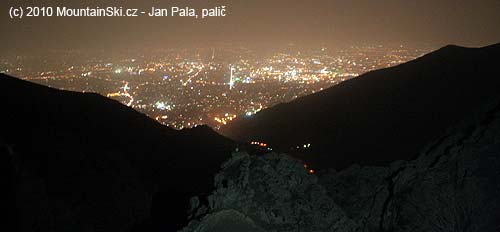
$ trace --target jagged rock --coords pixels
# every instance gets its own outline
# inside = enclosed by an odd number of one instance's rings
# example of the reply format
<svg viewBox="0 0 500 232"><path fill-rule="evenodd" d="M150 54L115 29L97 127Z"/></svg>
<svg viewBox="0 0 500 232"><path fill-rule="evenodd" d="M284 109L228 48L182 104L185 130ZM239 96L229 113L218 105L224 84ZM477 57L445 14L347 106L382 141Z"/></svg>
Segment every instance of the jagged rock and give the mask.
<svg viewBox="0 0 500 232"><path fill-rule="evenodd" d="M415 160L408 162L395 162L389 167L363 167L355 166L340 172L323 176L320 181L326 188L330 197L345 211L347 215L360 224L364 231L497 231L500 214L500 104L483 113L478 117L451 131L433 144Z"/></svg>
<svg viewBox="0 0 500 232"><path fill-rule="evenodd" d="M388 194L385 184L385 176L387 176L390 170L385 167L371 167L361 168L360 166L354 165L347 169L333 174L323 176L320 182L327 190L330 197L343 209L347 216L359 223L365 231L376 230L378 225L378 221L376 216L380 215L384 199L386 199Z"/></svg>
<svg viewBox="0 0 500 232"><path fill-rule="evenodd" d="M190 231L197 232L261 232L265 232L260 228L249 218L238 212L234 210L224 210L219 212L208 215L204 219L202 223L191 224L185 229L181 232L186 232ZM195 227L193 228L189 227Z"/></svg>
<svg viewBox="0 0 500 232"><path fill-rule="evenodd" d="M430 231L499 231L500 211L500 104L493 105L456 127L450 130L436 142L431 144L414 161L397 161L386 167L361 167L356 165L338 172L333 170L321 176L319 182L315 175L308 174L301 163L285 155L269 154L261 157L251 156L244 153L235 153L232 158L222 165L222 170L215 178L216 189L209 197L209 214L200 221L194 220L183 232L199 231L211 224L223 225L224 211L236 210L235 216L241 214L266 231L413 231L417 232ZM228 220L226 229L246 225L246 221ZM194 201L193 206L199 207L199 201Z"/></svg>
<svg viewBox="0 0 500 232"><path fill-rule="evenodd" d="M318 184L316 176L309 174L302 163L285 155L269 154L261 157L251 156L245 153L235 153L232 158L222 165L222 170L215 178L216 189L209 198L211 214L228 210L236 210L252 220L258 226L267 231L354 231L358 228L355 222L349 219L339 207L327 196L324 188ZM189 227L194 229L184 231L198 231L200 228L192 225ZM199 225L206 223L208 219L204 218Z"/></svg>

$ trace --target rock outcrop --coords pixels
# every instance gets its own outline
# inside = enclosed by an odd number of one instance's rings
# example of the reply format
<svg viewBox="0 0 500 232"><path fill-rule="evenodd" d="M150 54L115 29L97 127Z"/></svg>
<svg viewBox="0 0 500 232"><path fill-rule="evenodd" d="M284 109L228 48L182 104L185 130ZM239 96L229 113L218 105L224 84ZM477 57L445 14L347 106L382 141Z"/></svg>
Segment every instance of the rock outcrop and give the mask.
<svg viewBox="0 0 500 232"><path fill-rule="evenodd" d="M500 105L493 105L483 112L472 118L462 125L450 131L435 143L430 145L417 159L410 162L395 162L389 167L367 167L363 168L354 166L349 169L340 172L326 175L321 178L321 183L327 188L329 195L346 213L348 217L359 223L367 231L499 231L498 223L500 215Z"/></svg>
<svg viewBox="0 0 500 232"><path fill-rule="evenodd" d="M332 170L317 177L308 173L304 168L302 163L285 155L271 154L259 157L237 154L223 165L222 171L216 176L216 189L208 198L209 205L202 211L207 217L198 215L184 231L198 231L216 215L226 210L234 210L244 215L261 228L267 231L489 231L499 231L500 211L500 106L499 101L471 117L460 125L451 129L437 141L426 148L417 159L410 161L397 161L386 167L363 167L355 165L339 172ZM195 200L199 210L199 200Z"/></svg>
<svg viewBox="0 0 500 232"><path fill-rule="evenodd" d="M211 214L204 218L203 222L190 225L191 229L196 227L195 231L200 232L256 232L265 232L254 223L251 219L239 212L234 210L223 210L218 212ZM190 229L186 229L186 231L190 231Z"/></svg>
<svg viewBox="0 0 500 232"><path fill-rule="evenodd" d="M194 220L183 232L200 231L216 215L227 210L234 210L246 216L259 227L267 231L308 231L312 232L327 231L355 231L357 227L356 223L348 218L327 194L324 187L319 184L316 176L312 175L304 168L304 164L285 155L270 154L259 157L249 155L245 153L235 153L232 158L223 164L221 172L215 177L216 189L208 198L209 206L209 214L200 220Z"/></svg>

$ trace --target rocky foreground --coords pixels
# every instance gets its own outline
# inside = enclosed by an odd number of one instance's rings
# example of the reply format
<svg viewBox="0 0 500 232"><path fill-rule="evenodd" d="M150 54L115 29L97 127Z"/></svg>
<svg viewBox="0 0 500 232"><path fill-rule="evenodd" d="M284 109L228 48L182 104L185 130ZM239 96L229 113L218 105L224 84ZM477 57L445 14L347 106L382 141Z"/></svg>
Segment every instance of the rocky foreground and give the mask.
<svg viewBox="0 0 500 232"><path fill-rule="evenodd" d="M232 158L223 164L222 171L215 177L216 189L209 197L196 197L192 199L192 221L182 232L237 231L392 231L500 231L500 101L486 107L483 111L472 116L462 124L451 129L437 141L431 144L413 161L397 161L386 167L366 167L354 166L339 172L333 170L317 175L310 174L302 162L285 155L273 154L258 157L242 153L234 153Z"/></svg>

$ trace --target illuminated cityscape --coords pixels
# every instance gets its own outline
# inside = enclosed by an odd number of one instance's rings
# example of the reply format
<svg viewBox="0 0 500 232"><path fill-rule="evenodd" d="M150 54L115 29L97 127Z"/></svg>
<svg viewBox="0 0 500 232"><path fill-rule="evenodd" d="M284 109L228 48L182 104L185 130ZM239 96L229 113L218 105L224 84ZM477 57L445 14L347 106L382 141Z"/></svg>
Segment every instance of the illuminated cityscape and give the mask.
<svg viewBox="0 0 500 232"><path fill-rule="evenodd" d="M286 49L264 54L244 48L228 49L211 48L162 50L122 54L115 57L87 52L68 51L44 56L18 56L1 60L0 72L10 74L37 83L61 89L82 92L95 92L116 100L145 114L165 125L178 129L207 125L217 129L238 117L250 117L261 110L283 102L288 102L302 96L317 92L369 71L393 66L416 58L430 51L430 49L410 48L403 46L388 47L380 46L361 46L333 51L327 48L307 49L299 49L291 46ZM57 59L44 57L58 57Z"/></svg>

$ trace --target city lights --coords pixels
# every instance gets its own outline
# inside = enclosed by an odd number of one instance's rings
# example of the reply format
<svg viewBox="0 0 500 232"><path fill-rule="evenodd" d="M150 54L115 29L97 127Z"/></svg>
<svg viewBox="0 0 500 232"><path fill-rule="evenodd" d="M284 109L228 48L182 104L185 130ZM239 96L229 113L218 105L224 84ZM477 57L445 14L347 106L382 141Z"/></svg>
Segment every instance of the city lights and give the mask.
<svg viewBox="0 0 500 232"><path fill-rule="evenodd" d="M252 117L263 109L320 91L374 69L390 67L415 58L427 52L421 49L402 48L398 46L393 48L373 46L352 47L335 51L323 48L308 50L283 50L264 55L245 49L236 48L174 49L166 51L160 50L146 55L141 53L119 59L104 58L99 60L89 59L82 59L80 52L73 55L79 64L64 65L64 61L40 70L29 69L23 62L23 57L19 57L15 60L2 60L0 70L27 80L62 89L84 92L95 92L116 100L145 114L165 125L178 129L193 127L206 124L217 130L239 116ZM38 63L46 63L45 57L38 57ZM303 149L309 148L310 144L298 146Z"/></svg>

